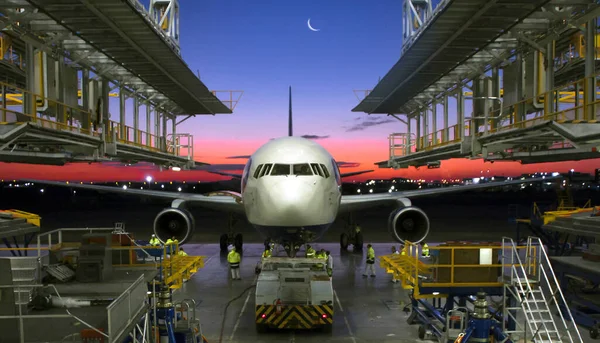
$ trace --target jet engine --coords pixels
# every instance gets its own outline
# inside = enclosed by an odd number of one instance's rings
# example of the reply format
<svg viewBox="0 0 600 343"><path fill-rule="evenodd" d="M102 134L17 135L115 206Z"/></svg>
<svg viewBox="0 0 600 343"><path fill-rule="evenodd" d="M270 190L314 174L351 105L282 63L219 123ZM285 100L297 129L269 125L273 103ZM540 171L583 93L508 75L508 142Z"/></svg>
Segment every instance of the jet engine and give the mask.
<svg viewBox="0 0 600 343"><path fill-rule="evenodd" d="M388 229L393 238L398 242L403 244L405 240L409 241L412 243L418 243L424 240L428 236L430 224L428 217L425 212L418 208L413 206L409 206L407 207L402 207L395 210L390 214L388 221Z"/></svg>
<svg viewBox="0 0 600 343"><path fill-rule="evenodd" d="M169 238L174 237L178 240L179 244L183 244L192 237L193 232L195 228L195 221L191 213L185 209L171 207L163 210L157 215L154 221L154 232L159 239L163 242L167 241Z"/></svg>

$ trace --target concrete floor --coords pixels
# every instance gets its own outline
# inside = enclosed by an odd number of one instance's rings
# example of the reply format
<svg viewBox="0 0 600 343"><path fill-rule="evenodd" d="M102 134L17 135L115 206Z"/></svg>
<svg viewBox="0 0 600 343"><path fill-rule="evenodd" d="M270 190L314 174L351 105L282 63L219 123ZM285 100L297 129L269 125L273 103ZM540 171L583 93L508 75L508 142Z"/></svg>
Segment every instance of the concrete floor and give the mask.
<svg viewBox="0 0 600 343"><path fill-rule="evenodd" d="M313 244L316 249L322 248L329 250L334 257L334 268L333 279L335 303L333 333L295 331L271 332L260 334L256 332L254 318L254 289L242 293L256 281L254 270L263 250L263 244L245 244L241 266L242 281L231 281L229 277L226 256L221 254L217 244L195 245L186 244L187 254L206 256L204 267L186 283L182 289L175 292L173 300L194 299L197 304L197 314L201 320L204 335L210 343L219 342L225 307L228 301L241 295L239 299L233 301L227 310L222 337L222 342L317 342L328 341L351 342L420 342L417 335L417 326L409 326L406 322L408 314L402 311L403 306L390 306L390 302L408 301L408 297L400 285L391 282L391 275L386 273L377 265L377 278L363 278L364 258L362 253L355 254L351 252L340 255L339 243ZM387 254L390 248L390 244L373 244L377 255Z"/></svg>

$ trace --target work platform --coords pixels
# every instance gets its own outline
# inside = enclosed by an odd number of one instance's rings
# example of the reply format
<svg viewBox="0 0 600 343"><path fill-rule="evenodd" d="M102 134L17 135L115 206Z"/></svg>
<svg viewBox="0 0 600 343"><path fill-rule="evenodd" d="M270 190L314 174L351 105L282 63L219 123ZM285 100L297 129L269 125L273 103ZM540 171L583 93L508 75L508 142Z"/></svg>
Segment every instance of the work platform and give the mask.
<svg viewBox="0 0 600 343"><path fill-rule="evenodd" d="M36 248L12 248L0 249L0 256L2 252L20 250L37 252L28 257L0 257L0 290L8 290L0 300L0 325L5 333L1 338L13 342L61 342L65 341L82 342L92 339L103 340L108 343L124 342L131 335L139 341L147 340L153 331L151 326L156 315L164 311L165 301L203 266L203 256L180 256L178 244L170 244L163 247L141 246L125 231L122 224L112 228L61 229L38 235ZM199 323L195 315L196 305L192 298L174 303L168 302L169 307L178 311L173 327L177 334L192 338L201 336ZM165 330L161 327L161 336L165 335ZM19 211L20 216L30 215ZM80 241L73 241L76 236ZM156 303L158 309L152 308Z"/></svg>
<svg viewBox="0 0 600 343"><path fill-rule="evenodd" d="M195 167L192 134L177 132L177 126L192 116L231 113L241 96L242 91L210 91L181 58L179 43L179 2L175 0L150 0L149 12L138 0L122 1L71 0L57 4L46 1L0 0L0 21L5 27L0 38L1 59L0 68L7 72L1 75L0 126L9 126L0 130L0 161L62 165L69 162L87 162L120 161L128 164L140 161L149 162L168 168L191 169ZM119 97L117 119L111 119L110 98ZM219 100L217 93L228 93L227 100ZM125 115L132 108L133 116Z"/></svg>
<svg viewBox="0 0 600 343"><path fill-rule="evenodd" d="M402 253L380 256L380 265L410 292L412 313L408 320L409 324L419 324L419 338L434 336L441 342L451 342L462 337L467 342L473 332L477 332L477 337L488 337L493 334L496 340L510 339L514 341L531 339L535 341L552 342L579 342L583 341L555 277L547 255L539 239L529 238L526 246L518 246L509 238L503 238L502 243L491 243L449 242L429 247L429 255L423 256L423 248L407 241ZM489 321L486 325L473 327L473 321ZM487 306L494 301L490 297L503 297L493 306ZM474 305L476 310L470 310L467 304L470 300ZM552 315L559 308L558 315ZM478 300L472 298L476 293Z"/></svg>
<svg viewBox="0 0 600 343"><path fill-rule="evenodd" d="M430 1L405 0L403 55L372 91L365 91L366 96L352 111L393 116L405 125L407 131L389 135L389 160L375 163L384 168L439 167L440 161L453 158L481 158L488 161L508 160L529 163L599 158L600 128L597 94L599 81L596 69L600 54L595 18L600 14L598 1L552 0L512 2L498 1L441 1L433 11Z"/></svg>

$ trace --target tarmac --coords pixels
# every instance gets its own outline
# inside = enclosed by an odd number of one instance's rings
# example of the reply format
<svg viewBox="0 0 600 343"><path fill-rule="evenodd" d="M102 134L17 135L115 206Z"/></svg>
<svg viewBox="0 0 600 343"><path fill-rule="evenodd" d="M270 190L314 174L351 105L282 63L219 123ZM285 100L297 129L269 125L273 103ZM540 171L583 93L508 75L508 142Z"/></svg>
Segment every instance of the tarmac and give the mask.
<svg viewBox="0 0 600 343"><path fill-rule="evenodd" d="M316 244L312 247L328 249L334 258L333 284L334 290L334 321L332 333L324 333L320 331L287 330L257 333L255 327L254 302L254 288L249 288L256 283L255 267L265 247L261 244L244 244L241 267L241 280L231 280L225 254L221 254L218 244L185 244L188 255L198 255L205 256L205 267L201 269L179 290L174 293L174 300L195 299L197 306L197 316L201 319L203 333L209 342L321 342L325 341L346 342L422 342L418 338L418 325L409 326L406 322L409 314L403 311L404 305L410 303L407 294L400 284L391 282L391 274L388 274L376 264L376 277L363 278L365 252L354 253L351 249L341 254L339 244L332 243ZM391 244L373 244L377 256L389 253ZM235 298L227 309L224 315L226 304Z"/></svg>

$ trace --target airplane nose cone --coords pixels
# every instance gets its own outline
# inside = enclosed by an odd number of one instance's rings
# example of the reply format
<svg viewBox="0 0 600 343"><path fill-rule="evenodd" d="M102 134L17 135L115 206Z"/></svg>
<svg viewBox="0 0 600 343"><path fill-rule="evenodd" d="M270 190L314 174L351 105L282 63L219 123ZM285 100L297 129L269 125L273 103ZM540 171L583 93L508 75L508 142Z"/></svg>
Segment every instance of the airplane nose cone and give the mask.
<svg viewBox="0 0 600 343"><path fill-rule="evenodd" d="M303 217L310 216L310 212L315 200L315 194L314 185L300 180L286 180L273 185L269 193L270 203L274 211L282 222L294 222Z"/></svg>

